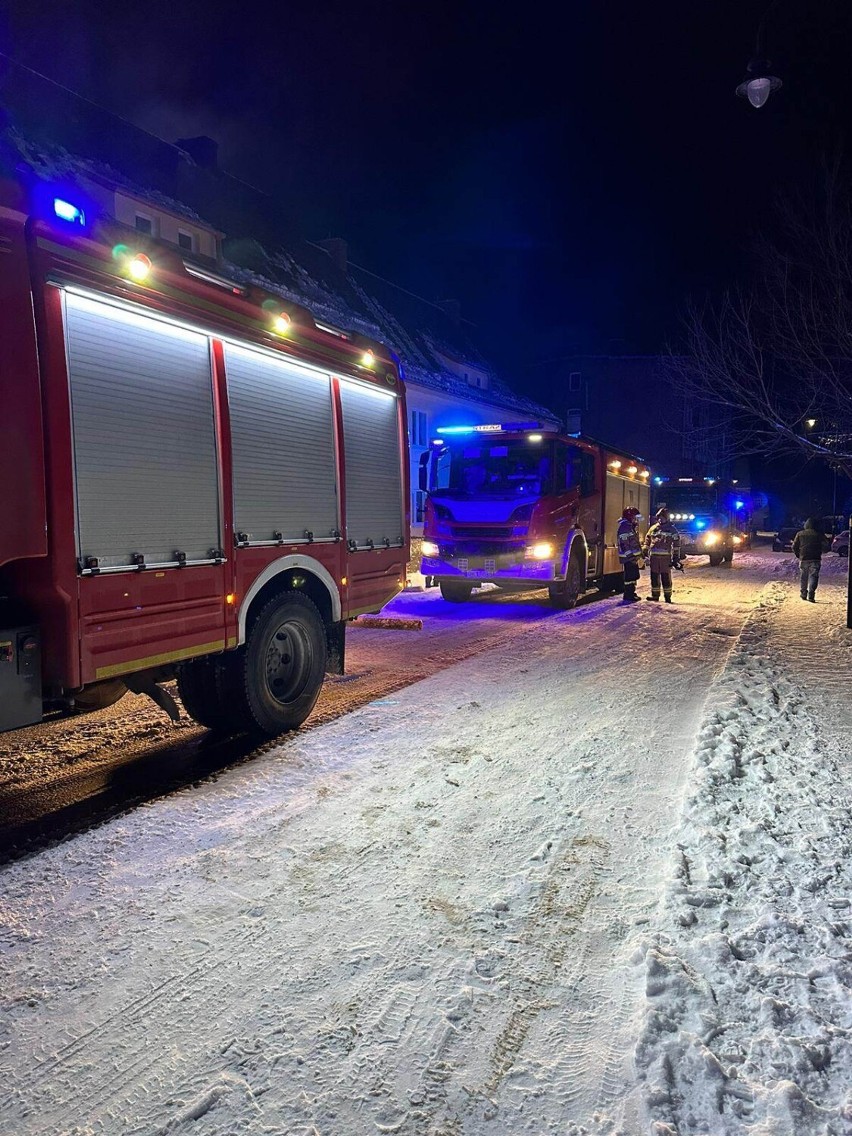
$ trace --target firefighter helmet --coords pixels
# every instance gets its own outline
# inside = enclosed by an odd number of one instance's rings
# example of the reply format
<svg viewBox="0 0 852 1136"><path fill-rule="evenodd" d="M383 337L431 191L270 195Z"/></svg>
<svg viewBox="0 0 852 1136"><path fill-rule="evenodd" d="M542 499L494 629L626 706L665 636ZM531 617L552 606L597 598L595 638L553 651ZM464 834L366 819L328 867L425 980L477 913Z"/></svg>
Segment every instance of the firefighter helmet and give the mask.
<svg viewBox="0 0 852 1136"><path fill-rule="evenodd" d="M669 519L669 512L667 507L663 506L658 509L656 513L656 520L661 521Z"/></svg>
<svg viewBox="0 0 852 1136"><path fill-rule="evenodd" d="M631 521L638 521L641 517L641 511L635 507L629 507L624 509L622 516L625 519Z"/></svg>

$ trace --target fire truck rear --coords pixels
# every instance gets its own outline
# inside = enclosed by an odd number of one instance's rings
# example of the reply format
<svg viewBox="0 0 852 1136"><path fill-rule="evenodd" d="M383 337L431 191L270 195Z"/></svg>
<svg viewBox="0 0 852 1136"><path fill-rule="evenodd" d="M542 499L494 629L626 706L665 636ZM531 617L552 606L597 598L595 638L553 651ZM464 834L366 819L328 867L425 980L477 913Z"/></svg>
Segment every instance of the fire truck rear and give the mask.
<svg viewBox="0 0 852 1136"><path fill-rule="evenodd" d="M363 611L376 611L403 587L408 543L404 392L397 361L383 345L315 321L306 310L266 290L218 276L179 252L106 219L93 218L84 204L41 184L0 179L0 511L0 731L39 722L45 710L103 708L129 690L148 693L174 715L177 707L162 682L177 675L183 705L201 724L221 730L247 729L271 736L301 724L314 706L326 671L343 671L345 621Z"/></svg>
<svg viewBox="0 0 852 1136"><path fill-rule="evenodd" d="M615 536L623 510L631 505L648 517L650 471L642 461L586 438L546 431L535 423L453 426L443 430L421 462L421 486L428 490L424 528L422 573L440 586L443 598L455 602L467 600L475 586L488 582L512 589L547 588L553 605L570 609L587 588L615 589L623 581Z"/></svg>

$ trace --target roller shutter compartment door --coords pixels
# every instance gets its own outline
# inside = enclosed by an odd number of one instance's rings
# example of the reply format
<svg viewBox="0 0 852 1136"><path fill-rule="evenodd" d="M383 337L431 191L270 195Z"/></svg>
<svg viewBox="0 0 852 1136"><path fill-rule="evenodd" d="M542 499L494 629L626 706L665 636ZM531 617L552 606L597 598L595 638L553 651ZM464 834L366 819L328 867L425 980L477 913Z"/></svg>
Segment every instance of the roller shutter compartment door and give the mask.
<svg viewBox="0 0 852 1136"><path fill-rule="evenodd" d="M190 561L210 559L211 550L220 547L218 480L209 341L206 336L102 302L66 293L64 297L68 364L73 423L79 556L98 558L100 568L130 565L134 554L143 554L147 564L170 564L178 550Z"/></svg>
<svg viewBox="0 0 852 1136"><path fill-rule="evenodd" d="M235 529L255 541L271 541L276 531L289 541L303 541L307 530L316 540L331 539L339 526L330 376L300 367L257 351L234 345L225 345L225 359L229 396L233 460Z"/></svg>
<svg viewBox="0 0 852 1136"><path fill-rule="evenodd" d="M341 381L340 387L343 413L345 454L347 539L361 548L368 547L371 540L375 547L381 547L387 541L394 546L403 545L402 491L399 444L398 405L397 398L367 387Z"/></svg>

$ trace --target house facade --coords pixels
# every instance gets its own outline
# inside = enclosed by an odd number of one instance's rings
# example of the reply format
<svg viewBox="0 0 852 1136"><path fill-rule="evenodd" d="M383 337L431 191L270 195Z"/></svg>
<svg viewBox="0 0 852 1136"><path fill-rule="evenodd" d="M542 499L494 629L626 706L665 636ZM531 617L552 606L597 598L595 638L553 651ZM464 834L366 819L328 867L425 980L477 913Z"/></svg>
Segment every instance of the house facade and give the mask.
<svg viewBox="0 0 852 1136"><path fill-rule="evenodd" d="M577 355L558 360L554 380L568 408L569 427L606 442L615 442L649 462L655 472L667 476L710 476L726 478L748 475L739 469L734 472L731 461L731 423L711 406L686 397L679 388L675 369L670 366L667 357L659 355Z"/></svg>

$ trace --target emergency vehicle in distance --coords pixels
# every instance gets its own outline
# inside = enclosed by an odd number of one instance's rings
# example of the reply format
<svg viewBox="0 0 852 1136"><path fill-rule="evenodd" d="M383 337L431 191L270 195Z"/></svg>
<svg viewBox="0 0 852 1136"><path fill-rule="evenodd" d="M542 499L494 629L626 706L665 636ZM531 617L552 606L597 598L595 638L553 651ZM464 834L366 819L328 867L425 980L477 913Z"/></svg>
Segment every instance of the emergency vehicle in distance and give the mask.
<svg viewBox="0 0 852 1136"><path fill-rule="evenodd" d="M751 508L751 497L748 490L740 488L737 482L721 480L713 477L681 477L669 479L656 478L654 485L655 508L666 506L681 538L680 547L681 555L707 555L711 565L730 564L737 549L747 547L749 543Z"/></svg>
<svg viewBox="0 0 852 1136"><path fill-rule="evenodd" d="M181 253L110 220L92 217L69 193L55 193L42 182L0 179L0 625L0 731L38 722L46 709L101 709L129 690L148 693L174 716L176 703L159 683L176 675L186 710L203 725L220 730L246 729L272 736L302 723L315 703L325 673L343 670L345 621L361 612L377 611L404 586L409 531L404 391L397 359L380 343L315 321L307 310L262 289L221 278Z"/></svg>
<svg viewBox="0 0 852 1136"><path fill-rule="evenodd" d="M572 608L586 588L616 589L624 582L615 535L624 508L635 506L647 519L650 505L649 470L641 460L587 438L543 429L538 423L450 426L436 432L439 436L421 459L420 481L427 494L424 522L422 573L440 588L444 598L455 603L469 598L475 585L488 582L516 590L547 587L552 604L560 608Z"/></svg>

